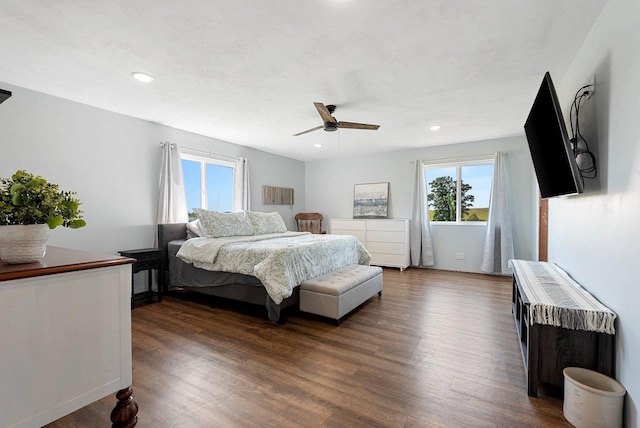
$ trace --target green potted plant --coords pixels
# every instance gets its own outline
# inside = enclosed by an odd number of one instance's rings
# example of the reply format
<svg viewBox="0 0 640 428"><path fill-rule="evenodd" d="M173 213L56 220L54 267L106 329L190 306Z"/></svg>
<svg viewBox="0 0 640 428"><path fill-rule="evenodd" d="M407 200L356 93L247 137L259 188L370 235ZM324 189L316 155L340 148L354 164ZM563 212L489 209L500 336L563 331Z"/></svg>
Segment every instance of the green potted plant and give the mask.
<svg viewBox="0 0 640 428"><path fill-rule="evenodd" d="M81 203L75 196L77 192L61 191L57 184L50 183L41 177L19 169L11 178L0 178L0 259L8 263L28 263L40 260L45 254L47 241L51 230L59 226L74 228L84 227L86 223L79 208Z"/></svg>

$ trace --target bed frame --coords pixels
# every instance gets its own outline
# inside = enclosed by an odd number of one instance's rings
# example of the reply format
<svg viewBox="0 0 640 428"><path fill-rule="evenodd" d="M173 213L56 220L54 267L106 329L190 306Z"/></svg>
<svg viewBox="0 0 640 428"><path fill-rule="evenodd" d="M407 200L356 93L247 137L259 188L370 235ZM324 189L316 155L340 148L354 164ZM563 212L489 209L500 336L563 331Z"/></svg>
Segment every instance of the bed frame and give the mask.
<svg viewBox="0 0 640 428"><path fill-rule="evenodd" d="M263 286L258 286L250 284L236 283L231 284L205 287L184 287L185 289L208 295L214 298L223 298L258 305L265 305L270 320L276 323L280 322L281 311L286 308L298 304L299 300L299 287L294 288L292 296L283 300L281 304L277 305L269 296ZM169 253L168 246L169 242L176 240L184 240L186 237L186 223L174 223L170 224L158 224L158 248L163 249L163 263L164 269L162 276L163 291L167 292L170 283L169 258ZM201 270L188 265L188 269L194 269ZM215 276L217 272L207 272ZM245 275L236 274L240 276Z"/></svg>

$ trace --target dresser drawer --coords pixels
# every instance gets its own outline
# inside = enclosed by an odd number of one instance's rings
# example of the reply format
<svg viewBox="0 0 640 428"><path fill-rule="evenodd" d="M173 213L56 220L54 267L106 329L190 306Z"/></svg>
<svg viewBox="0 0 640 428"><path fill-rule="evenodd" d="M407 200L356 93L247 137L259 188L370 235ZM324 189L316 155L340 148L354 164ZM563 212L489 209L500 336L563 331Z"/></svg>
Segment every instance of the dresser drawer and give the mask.
<svg viewBox="0 0 640 428"><path fill-rule="evenodd" d="M363 231L366 230L366 221L362 220L331 220L331 233L335 233L333 229L340 230L359 230Z"/></svg>
<svg viewBox="0 0 640 428"><path fill-rule="evenodd" d="M404 243L399 243L377 242L367 242L367 248L370 253L375 253L395 255L405 255L405 247Z"/></svg>
<svg viewBox="0 0 640 428"><path fill-rule="evenodd" d="M391 231L404 232L405 228L406 220L367 220L367 231Z"/></svg>
<svg viewBox="0 0 640 428"><path fill-rule="evenodd" d="M409 265L407 261L407 257L404 255L399 255L383 254L371 252L371 259L370 264L373 265L385 266L394 267L398 267L403 269Z"/></svg>
<svg viewBox="0 0 640 428"><path fill-rule="evenodd" d="M337 235L350 235L354 236L358 239L363 243L365 242L366 238L366 232L363 230L333 230L332 228L331 233Z"/></svg>
<svg viewBox="0 0 640 428"><path fill-rule="evenodd" d="M156 259L150 260L152 259L141 259L136 261L133 265L133 269L134 273L136 273L143 270L154 269L159 269L160 267L160 260Z"/></svg>
<svg viewBox="0 0 640 428"><path fill-rule="evenodd" d="M406 243L404 232L386 231L367 231L366 237L368 243L375 242L401 243Z"/></svg>

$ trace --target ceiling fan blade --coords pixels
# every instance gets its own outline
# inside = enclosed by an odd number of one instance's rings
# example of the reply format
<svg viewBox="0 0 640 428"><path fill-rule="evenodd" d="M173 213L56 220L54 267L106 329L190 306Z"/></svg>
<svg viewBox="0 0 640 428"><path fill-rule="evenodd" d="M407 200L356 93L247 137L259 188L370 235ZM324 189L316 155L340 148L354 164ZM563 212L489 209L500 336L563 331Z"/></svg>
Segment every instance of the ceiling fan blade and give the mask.
<svg viewBox="0 0 640 428"><path fill-rule="evenodd" d="M313 131L318 130L323 128L323 125L321 125L316 127L315 127L301 132L293 135L293 136L297 136L308 133Z"/></svg>
<svg viewBox="0 0 640 428"><path fill-rule="evenodd" d="M323 103L315 102L314 103L314 104L324 123L325 122L337 123L338 122L334 119L329 111Z"/></svg>
<svg viewBox="0 0 640 428"><path fill-rule="evenodd" d="M360 129L365 130L376 130L381 126L379 125L375 125L359 123L348 122L340 121L338 124L338 128Z"/></svg>

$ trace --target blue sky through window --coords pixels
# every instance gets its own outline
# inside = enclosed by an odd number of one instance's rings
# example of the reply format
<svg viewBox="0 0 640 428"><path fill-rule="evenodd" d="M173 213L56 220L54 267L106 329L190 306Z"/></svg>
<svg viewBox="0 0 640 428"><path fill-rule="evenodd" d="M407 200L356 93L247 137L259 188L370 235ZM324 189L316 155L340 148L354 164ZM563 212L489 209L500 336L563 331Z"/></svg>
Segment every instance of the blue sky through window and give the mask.
<svg viewBox="0 0 640 428"><path fill-rule="evenodd" d="M207 202L207 209L221 212L232 211L233 201L233 168L211 164L206 164L206 180Z"/></svg>
<svg viewBox="0 0 640 428"><path fill-rule="evenodd" d="M225 166L208 163L204 163L206 203L202 202L202 166L203 162L189 159L181 159L185 187L188 212L193 212L193 208L204 208L210 210L223 212L228 211L232 211L233 197L233 168Z"/></svg>
<svg viewBox="0 0 640 428"><path fill-rule="evenodd" d="M200 162L184 159L182 159L182 170L184 179L186 196L187 208L188 212L193 212L193 208L201 208L201 182L200 177L201 173Z"/></svg>
<svg viewBox="0 0 640 428"><path fill-rule="evenodd" d="M493 174L493 164L488 165L480 165L462 166L461 171L461 178L463 182L472 186L470 193L475 196L473 207L478 208L485 208L489 207L491 189Z"/></svg>

